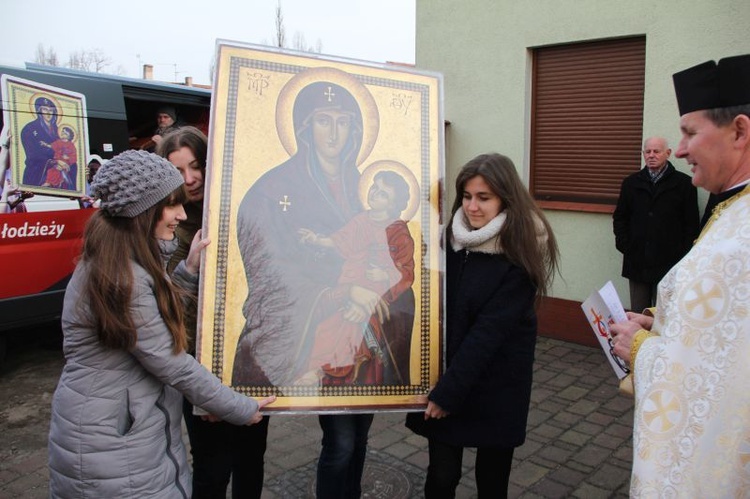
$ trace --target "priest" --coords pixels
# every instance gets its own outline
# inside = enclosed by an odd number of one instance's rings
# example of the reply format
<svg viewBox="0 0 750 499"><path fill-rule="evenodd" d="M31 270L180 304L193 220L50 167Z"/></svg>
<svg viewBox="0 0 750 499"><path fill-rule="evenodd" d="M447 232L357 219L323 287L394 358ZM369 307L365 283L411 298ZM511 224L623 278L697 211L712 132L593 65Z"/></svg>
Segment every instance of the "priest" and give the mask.
<svg viewBox="0 0 750 499"><path fill-rule="evenodd" d="M672 75L680 114L681 141L675 155L690 163L694 185L705 188L719 199L691 251L658 284L657 304L651 315L628 313L629 321L613 325L614 353L631 364L635 400L631 497L745 497L750 489L750 392L746 385L750 377L750 185L750 54L706 62Z"/></svg>

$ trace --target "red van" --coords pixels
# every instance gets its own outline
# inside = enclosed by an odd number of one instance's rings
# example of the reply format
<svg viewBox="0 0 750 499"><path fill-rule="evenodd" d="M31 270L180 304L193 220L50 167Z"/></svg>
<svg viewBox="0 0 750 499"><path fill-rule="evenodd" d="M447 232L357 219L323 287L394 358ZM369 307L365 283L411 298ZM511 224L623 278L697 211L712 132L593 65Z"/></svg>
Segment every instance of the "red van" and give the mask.
<svg viewBox="0 0 750 499"><path fill-rule="evenodd" d="M0 213L0 363L4 355L7 336L34 324L52 321L60 317L64 292L80 251L83 228L94 209L81 207L77 200L48 196L36 195L24 201L26 211L21 213ZM86 159L78 160L84 167L93 154L105 160L135 145L138 137L151 135L156 127L156 116L159 108L168 105L175 109L180 123L193 125L207 131L211 95L209 89L92 73L38 65L27 64L26 68L0 67L0 73L85 95L89 144ZM4 100L0 105L4 114L10 109L23 109L20 105L9 106Z"/></svg>

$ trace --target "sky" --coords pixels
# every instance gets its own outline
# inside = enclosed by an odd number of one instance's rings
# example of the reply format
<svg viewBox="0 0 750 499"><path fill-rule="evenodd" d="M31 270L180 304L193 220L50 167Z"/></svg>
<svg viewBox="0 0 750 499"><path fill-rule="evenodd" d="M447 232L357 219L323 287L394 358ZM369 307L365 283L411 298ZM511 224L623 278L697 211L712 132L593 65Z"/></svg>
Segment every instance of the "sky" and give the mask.
<svg viewBox="0 0 750 499"><path fill-rule="evenodd" d="M210 84L210 68L217 39L258 44L272 44L276 37L275 18L277 3L280 2L287 43L290 48L296 33L301 34L308 45L313 46L320 40L322 54L367 61L415 63L415 0L184 0L179 2L171 0L67 0L63 1L3 0L3 28L0 32L0 64L20 66L25 62L33 62L39 44L55 49L61 65L65 65L71 52L98 49L113 62L105 71L138 78L142 76L142 64L151 64L154 68L154 80L183 81L190 75L197 84Z"/></svg>

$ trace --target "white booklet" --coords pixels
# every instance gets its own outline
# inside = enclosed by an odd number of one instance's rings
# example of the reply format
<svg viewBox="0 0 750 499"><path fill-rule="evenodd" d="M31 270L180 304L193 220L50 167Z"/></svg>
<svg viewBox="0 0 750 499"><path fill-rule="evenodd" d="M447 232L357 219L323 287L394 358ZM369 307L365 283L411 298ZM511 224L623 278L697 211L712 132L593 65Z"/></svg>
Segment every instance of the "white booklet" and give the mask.
<svg viewBox="0 0 750 499"><path fill-rule="evenodd" d="M626 313L612 282L608 281L602 288L592 293L582 305L583 310L591 327L612 367L619 379L623 379L629 372L627 363L614 355L613 351L612 338L609 325L627 320Z"/></svg>

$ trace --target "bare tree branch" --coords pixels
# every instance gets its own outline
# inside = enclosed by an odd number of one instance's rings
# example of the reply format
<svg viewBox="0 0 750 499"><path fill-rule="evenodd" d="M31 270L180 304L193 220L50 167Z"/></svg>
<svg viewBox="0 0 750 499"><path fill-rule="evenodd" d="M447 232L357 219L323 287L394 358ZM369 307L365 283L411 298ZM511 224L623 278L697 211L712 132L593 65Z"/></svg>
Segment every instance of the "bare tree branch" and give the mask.
<svg viewBox="0 0 750 499"><path fill-rule="evenodd" d="M280 0L277 4L276 11L275 23L276 27L276 45L281 48L285 47L286 43L285 34L285 30L283 22L283 14L281 8L281 4Z"/></svg>
<svg viewBox="0 0 750 499"><path fill-rule="evenodd" d="M37 47L35 58L35 62L39 64L51 66L59 66L59 61L57 55L55 51L52 47L46 48L40 43Z"/></svg>
<svg viewBox="0 0 750 499"><path fill-rule="evenodd" d="M68 67L75 69L92 72L100 73L109 66L111 65L111 58L105 55L102 50L97 48L98 49L88 50L82 49L72 52L69 57Z"/></svg>
<svg viewBox="0 0 750 499"><path fill-rule="evenodd" d="M103 71L106 67L110 66L112 62L110 57L105 55L102 50L97 48L90 52L89 53L93 67L94 71L98 73Z"/></svg>
<svg viewBox="0 0 750 499"><path fill-rule="evenodd" d="M307 44L304 34L299 31L296 31L293 38L293 48L297 50L302 51L314 53L320 53L322 49L322 43L319 38L315 46Z"/></svg>
<svg viewBox="0 0 750 499"><path fill-rule="evenodd" d="M276 30L274 43L276 47L285 48L287 44L286 33L283 14L280 0L278 1L275 13L275 28ZM301 51L316 53L322 53L322 43L320 39L318 39L315 45L308 45L303 33L296 31L294 34L292 42L292 48ZM265 39L261 43L266 44Z"/></svg>

